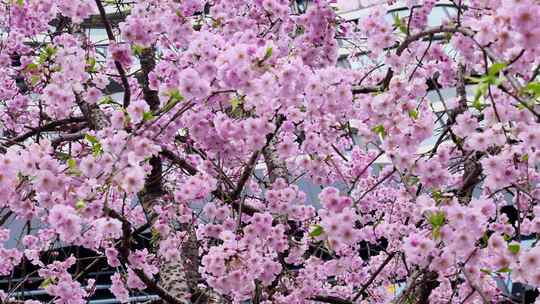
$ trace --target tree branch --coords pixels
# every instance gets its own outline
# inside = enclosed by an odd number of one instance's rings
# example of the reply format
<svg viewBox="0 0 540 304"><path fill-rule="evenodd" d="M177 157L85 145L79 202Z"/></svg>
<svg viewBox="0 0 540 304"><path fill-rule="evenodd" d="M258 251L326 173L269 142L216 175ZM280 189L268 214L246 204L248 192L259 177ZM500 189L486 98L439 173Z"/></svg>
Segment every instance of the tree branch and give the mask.
<svg viewBox="0 0 540 304"><path fill-rule="evenodd" d="M122 84L124 88L123 105L125 109L129 106L131 95L129 84L127 78L126 73L120 62L115 60L114 63L117 70L120 76ZM103 6L101 0L96 0L96 4L97 6L107 34L108 38L111 42L115 42L115 38L113 33L112 28L107 18L107 15Z"/></svg>
<svg viewBox="0 0 540 304"><path fill-rule="evenodd" d="M379 274L385 267L394 257L396 254L396 252L391 252L387 257L374 273L371 276L366 283L364 283L353 299L353 302L356 302L373 282Z"/></svg>
<svg viewBox="0 0 540 304"><path fill-rule="evenodd" d="M41 132L54 131L58 127L73 123L78 123L86 121L84 117L69 117L71 118L62 119L55 121L49 123L37 128L33 128L28 132L18 136L9 140L11 143L7 144L10 146L16 143L21 142Z"/></svg>

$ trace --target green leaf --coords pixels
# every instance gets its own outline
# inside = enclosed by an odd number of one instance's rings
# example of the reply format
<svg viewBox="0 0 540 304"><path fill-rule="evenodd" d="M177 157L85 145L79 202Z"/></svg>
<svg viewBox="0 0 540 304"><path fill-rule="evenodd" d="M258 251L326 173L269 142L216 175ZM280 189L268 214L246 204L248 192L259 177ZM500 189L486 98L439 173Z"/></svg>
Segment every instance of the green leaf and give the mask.
<svg viewBox="0 0 540 304"><path fill-rule="evenodd" d="M540 95L540 82L537 81L528 83L525 89L526 91L532 94L536 97L539 97Z"/></svg>
<svg viewBox="0 0 540 304"><path fill-rule="evenodd" d="M47 45L45 49L45 53L46 53L48 57L51 57L55 55L57 51L57 48L53 46Z"/></svg>
<svg viewBox="0 0 540 304"><path fill-rule="evenodd" d="M48 287L49 285L54 284L56 279L54 278L46 278L39 286L39 288L44 289Z"/></svg>
<svg viewBox="0 0 540 304"><path fill-rule="evenodd" d="M137 56L140 56L142 53L144 49L144 47L139 45L134 44L132 47L133 54Z"/></svg>
<svg viewBox="0 0 540 304"><path fill-rule="evenodd" d="M180 100L178 99L172 99L172 97L162 109L161 111L162 113L166 113L170 111Z"/></svg>
<svg viewBox="0 0 540 304"><path fill-rule="evenodd" d="M479 84L476 87L474 99L472 106L481 112L485 107L480 101L481 97L485 96L488 90L490 85L499 85L502 81L497 77L502 70L508 65L503 62L499 63L495 63L488 68L488 74L480 78L469 77L469 79Z"/></svg>
<svg viewBox="0 0 540 304"><path fill-rule="evenodd" d="M435 239L439 239L441 235L440 231L441 227L435 227L432 232L434 240Z"/></svg>
<svg viewBox="0 0 540 304"><path fill-rule="evenodd" d="M21 7L23 7L25 3L25 1L23 0L17 0L17 5Z"/></svg>
<svg viewBox="0 0 540 304"><path fill-rule="evenodd" d="M212 27L215 28L221 27L222 23L222 19L220 18L213 18L212 21Z"/></svg>
<svg viewBox="0 0 540 304"><path fill-rule="evenodd" d="M30 83L33 87L34 86L41 80L41 77L38 75L32 75L30 78Z"/></svg>
<svg viewBox="0 0 540 304"><path fill-rule="evenodd" d="M525 110L528 108L526 107L533 108L535 105L536 104L532 101L524 101L524 102L517 104L517 109L521 110Z"/></svg>
<svg viewBox="0 0 540 304"><path fill-rule="evenodd" d="M481 97L483 97L486 93L489 87L489 84L485 82L481 82L476 88L474 100L475 102L479 101Z"/></svg>
<svg viewBox="0 0 540 304"><path fill-rule="evenodd" d="M489 75L483 78L484 83L486 83L490 85L498 85L502 82L501 81L498 77Z"/></svg>
<svg viewBox="0 0 540 304"><path fill-rule="evenodd" d="M444 224L445 220L445 216L444 212L439 211L439 212L434 213L429 216L429 221L431 225L435 228L440 227Z"/></svg>
<svg viewBox="0 0 540 304"><path fill-rule="evenodd" d="M419 182L419 178L413 175L407 175L403 178L405 178L405 182L410 186L413 186L418 184ZM381 168L382 170L382 167Z"/></svg>
<svg viewBox="0 0 540 304"><path fill-rule="evenodd" d="M41 50L38 61L39 64L42 64L49 59L50 59L56 54L57 50L56 48L49 45L46 46L46 47Z"/></svg>
<svg viewBox="0 0 540 304"><path fill-rule="evenodd" d="M507 267L504 267L498 270L497 271L497 272L502 273L507 273L511 271L511 269Z"/></svg>
<svg viewBox="0 0 540 304"><path fill-rule="evenodd" d="M387 134L384 126L382 125L377 125L371 130L377 134L382 138L384 138L386 135Z"/></svg>
<svg viewBox="0 0 540 304"><path fill-rule="evenodd" d="M38 64L34 63L28 63L30 64L26 65L25 70L31 72L29 71L34 71L38 69L39 68Z"/></svg>
<svg viewBox="0 0 540 304"><path fill-rule="evenodd" d="M68 167L73 170L76 170L77 169L77 165L75 159L71 158L67 160Z"/></svg>
<svg viewBox="0 0 540 304"><path fill-rule="evenodd" d="M41 64L45 63L45 62L47 59L47 57L45 53L41 53L38 58L38 63Z"/></svg>
<svg viewBox="0 0 540 304"><path fill-rule="evenodd" d="M490 66L488 70L488 75L491 76L497 76L508 64L504 62L498 62L500 63L495 63Z"/></svg>
<svg viewBox="0 0 540 304"><path fill-rule="evenodd" d="M440 190L436 190L432 192L432 197L435 201L438 205L442 199L443 196L441 191Z"/></svg>
<svg viewBox="0 0 540 304"><path fill-rule="evenodd" d="M76 176L80 176L82 173L78 168L75 159L71 158L69 158L68 160L67 158L68 172L69 173Z"/></svg>
<svg viewBox="0 0 540 304"><path fill-rule="evenodd" d="M313 225L309 234L309 236L314 238L319 236L323 234L324 230L322 226L318 225Z"/></svg>
<svg viewBox="0 0 540 304"><path fill-rule="evenodd" d="M480 271L489 275L493 274L492 273L490 270L481 268Z"/></svg>
<svg viewBox="0 0 540 304"><path fill-rule="evenodd" d="M100 143L96 137L89 134L85 134L85 141L86 139L89 143L90 142L94 156L101 155L103 152L102 147Z"/></svg>
<svg viewBox="0 0 540 304"><path fill-rule="evenodd" d="M273 49L272 46L268 46L270 47L267 47L263 58L257 60L257 65L262 66L262 65L266 60L270 59L273 53Z"/></svg>
<svg viewBox="0 0 540 304"><path fill-rule="evenodd" d="M103 152L101 145L102 144L97 144L99 145L95 145L92 147L93 155L96 156L101 155Z"/></svg>
<svg viewBox="0 0 540 304"><path fill-rule="evenodd" d="M261 60L258 61L259 66L260 65L266 61L266 60L270 59L273 53L273 49L271 46L267 48L264 56Z"/></svg>
<svg viewBox="0 0 540 304"><path fill-rule="evenodd" d="M146 121L150 121L154 119L154 116L152 112L150 111L146 112L144 112L143 115L143 120Z"/></svg>
<svg viewBox="0 0 540 304"><path fill-rule="evenodd" d="M232 111L235 111L238 107L238 106L242 104L242 100L236 97L232 98L231 101Z"/></svg>
<svg viewBox="0 0 540 304"><path fill-rule="evenodd" d="M180 102L184 100L184 98L180 93L178 90L173 90L168 94L170 98L166 105L162 108L161 112L163 113L167 113L168 112L173 108Z"/></svg>
<svg viewBox="0 0 540 304"><path fill-rule="evenodd" d="M272 56L273 52L273 48L272 47L268 47L266 50L265 55L263 60L267 60L268 59Z"/></svg>
<svg viewBox="0 0 540 304"><path fill-rule="evenodd" d="M467 76L464 78L474 83L478 83L482 82L482 78L481 77L477 77Z"/></svg>
<svg viewBox="0 0 540 304"><path fill-rule="evenodd" d="M409 112L409 116L414 120L418 119L419 115L418 111L416 110L410 110Z"/></svg>
<svg viewBox="0 0 540 304"><path fill-rule="evenodd" d="M86 208L86 204L84 200L83 199L79 199L75 205L76 210L82 210Z"/></svg>
<svg viewBox="0 0 540 304"><path fill-rule="evenodd" d="M478 100L474 100L472 104L472 107L478 110L478 111L482 111L484 108L484 104L480 99Z"/></svg>
<svg viewBox="0 0 540 304"><path fill-rule="evenodd" d="M98 139L94 136L89 134L85 134L85 140L86 140L92 144L99 144L99 143Z"/></svg>
<svg viewBox="0 0 540 304"><path fill-rule="evenodd" d="M518 254L520 250L520 245L516 243L512 243L514 244L510 244L508 245L508 249L511 253L515 254Z"/></svg>
<svg viewBox="0 0 540 304"><path fill-rule="evenodd" d="M113 99L109 96L105 96L107 97L102 98L100 102L99 100L99 104L102 105L115 103Z"/></svg>
<svg viewBox="0 0 540 304"><path fill-rule="evenodd" d="M407 32L407 27L399 16L399 14L395 13L393 15L394 24L402 33L406 34Z"/></svg>
<svg viewBox="0 0 540 304"><path fill-rule="evenodd" d="M176 90L172 90L169 94L170 98L172 99L181 101L185 99L184 98L179 91L180 90L174 89Z"/></svg>
<svg viewBox="0 0 540 304"><path fill-rule="evenodd" d="M87 60L87 71L90 72L95 72L96 70L95 66L96 64L96 59L92 57L89 57Z"/></svg>

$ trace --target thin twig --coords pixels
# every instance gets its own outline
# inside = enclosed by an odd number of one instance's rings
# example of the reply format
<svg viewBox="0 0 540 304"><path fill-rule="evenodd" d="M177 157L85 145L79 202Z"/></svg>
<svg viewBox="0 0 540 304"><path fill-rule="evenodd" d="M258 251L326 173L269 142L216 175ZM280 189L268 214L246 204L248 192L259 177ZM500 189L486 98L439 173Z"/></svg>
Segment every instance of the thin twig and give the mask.
<svg viewBox="0 0 540 304"><path fill-rule="evenodd" d="M115 60L114 62L116 69L117 69L121 79L122 85L124 88L123 105L126 109L129 105L131 97L131 94L128 80L127 79L126 73L120 62ZM113 33L111 25L108 20L106 12L101 1L102 0L96 0L96 4L97 6L107 34L108 38L111 42L115 42L116 40Z"/></svg>
<svg viewBox="0 0 540 304"><path fill-rule="evenodd" d="M363 284L361 288L355 296L352 302L356 302L359 298L367 289L373 282L379 274L392 259L393 259L397 252L391 252L387 257L374 273L371 276L366 283Z"/></svg>

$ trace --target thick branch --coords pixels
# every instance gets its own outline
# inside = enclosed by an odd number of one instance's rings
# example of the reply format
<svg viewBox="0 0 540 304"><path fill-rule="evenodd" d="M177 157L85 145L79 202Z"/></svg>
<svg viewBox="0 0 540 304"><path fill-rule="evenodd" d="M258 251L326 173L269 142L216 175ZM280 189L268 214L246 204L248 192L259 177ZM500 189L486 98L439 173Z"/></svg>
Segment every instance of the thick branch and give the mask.
<svg viewBox="0 0 540 304"><path fill-rule="evenodd" d="M276 179L281 178L288 180L288 172L287 167L285 161L279 159L276 149L276 139L274 138L268 146L262 151L266 165L270 182L273 183Z"/></svg>
<svg viewBox="0 0 540 304"><path fill-rule="evenodd" d="M52 140L51 143L52 147L56 147L60 145L62 143L68 141L74 141L83 139L85 135L83 132L76 132L78 133L63 134Z"/></svg>
<svg viewBox="0 0 540 304"><path fill-rule="evenodd" d="M184 170L190 175L192 175L192 176L197 174L198 170L190 164L184 159L175 154L171 151L167 149L162 149L161 154L163 156L169 159L170 161Z"/></svg>
<svg viewBox="0 0 540 304"><path fill-rule="evenodd" d="M148 76L155 66L155 60L154 58L155 52L154 48L145 48L142 52L140 59L142 73L138 79L143 91L143 96L150 109L154 113L158 111L160 103L158 92L149 88L149 80ZM161 158L157 155L154 155L149 161L151 168L151 172L145 180L145 191L144 196L149 198L162 196L163 192L163 186L162 179L163 171Z"/></svg>
<svg viewBox="0 0 540 304"><path fill-rule="evenodd" d="M91 129L96 130L100 130L105 128L109 126L110 124L109 118L107 116L99 107L97 104L89 104L80 98L80 96L76 95L76 101L83 115L89 124Z"/></svg>
<svg viewBox="0 0 540 304"><path fill-rule="evenodd" d="M28 132L11 139L10 140L11 143L8 143L8 147L16 143L21 142L35 135L42 132L54 131L58 127L73 123L79 123L85 121L85 117L71 117L69 118L57 120L41 126L42 127L33 128Z"/></svg>
<svg viewBox="0 0 540 304"><path fill-rule="evenodd" d="M122 232L123 230L122 246L120 252L120 258L124 264L128 263L130 240L131 242L131 224L122 216L115 211L111 209L106 209L108 215L122 222ZM156 293L160 298L164 300L168 303L175 304L186 304L180 301L173 296L167 291L159 286L140 269L132 269L135 273L141 280L151 291Z"/></svg>

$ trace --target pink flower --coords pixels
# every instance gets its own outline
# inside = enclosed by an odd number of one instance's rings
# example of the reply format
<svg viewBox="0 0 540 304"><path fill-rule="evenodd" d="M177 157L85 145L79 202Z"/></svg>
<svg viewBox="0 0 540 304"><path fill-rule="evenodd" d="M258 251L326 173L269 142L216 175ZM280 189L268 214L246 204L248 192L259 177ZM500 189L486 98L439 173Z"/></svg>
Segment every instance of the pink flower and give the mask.
<svg viewBox="0 0 540 304"><path fill-rule="evenodd" d="M84 298L88 295L87 294L78 282L70 280L72 278L62 277L57 284L46 287L46 292L56 297L55 303L60 304L83 304L87 302Z"/></svg>
<svg viewBox="0 0 540 304"><path fill-rule="evenodd" d="M472 135L475 131L478 126L478 123L475 117L469 112L465 112L465 113L458 115L456 119L456 125L452 128L455 134L458 136L463 138Z"/></svg>
<svg viewBox="0 0 540 304"><path fill-rule="evenodd" d="M51 171L47 170L39 170L35 182L36 186L39 191L50 193L56 191L59 187L59 180Z"/></svg>
<svg viewBox="0 0 540 304"><path fill-rule="evenodd" d="M148 105L144 100L140 99L131 102L127 109L127 111L133 123L138 123L142 121L145 112L149 112L150 109Z"/></svg>
<svg viewBox="0 0 540 304"><path fill-rule="evenodd" d="M536 249L529 250L525 252L521 255L519 259L521 267L525 269L538 269L540 266L540 259L539 250L535 248Z"/></svg>
<svg viewBox="0 0 540 304"><path fill-rule="evenodd" d="M125 116L124 112L120 111L114 111L111 116L111 124L113 128L118 129L123 129L124 127L125 120Z"/></svg>
<svg viewBox="0 0 540 304"><path fill-rule="evenodd" d="M158 272L158 269L153 265L149 263L153 255L149 254L146 248L142 250L137 250L131 253L128 258L131 267L135 269L139 269L144 271L146 275L151 277Z"/></svg>
<svg viewBox="0 0 540 304"><path fill-rule="evenodd" d="M110 247L105 250L105 256L106 254L108 264L112 267L117 267L121 265L119 260L118 258L118 254L117 250L111 247Z"/></svg>
<svg viewBox="0 0 540 304"><path fill-rule="evenodd" d="M101 167L99 162L97 162L95 158L91 156L87 156L82 159L80 164L79 167L82 173L86 176L92 178L94 178L98 176L100 172L102 172Z"/></svg>
<svg viewBox="0 0 540 304"><path fill-rule="evenodd" d="M101 238L106 239L112 238L113 239L120 238L122 234L122 224L119 220L110 218L101 218L94 221L95 228L96 226L96 231L97 235Z"/></svg>
<svg viewBox="0 0 540 304"><path fill-rule="evenodd" d="M128 268L127 283L128 288L135 289L143 290L146 289L146 286L139 278L131 268Z"/></svg>
<svg viewBox="0 0 540 304"><path fill-rule="evenodd" d="M111 43L109 46L109 51L113 60L120 63L124 68L129 68L132 64L133 61L132 58L131 50L128 44L121 44Z"/></svg>
<svg viewBox="0 0 540 304"><path fill-rule="evenodd" d="M126 289L119 273L115 273L111 276L111 280L112 284L110 288L111 293L116 297L116 299L122 303L127 303L129 298L129 293L127 289Z"/></svg>
<svg viewBox="0 0 540 304"><path fill-rule="evenodd" d="M143 170L140 166L132 166L127 168L125 173L120 182L121 187L128 193L135 193L141 190L144 186L144 182L145 174Z"/></svg>
<svg viewBox="0 0 540 304"><path fill-rule="evenodd" d="M70 206L62 205L57 204L53 206L49 212L48 221L51 226L59 235L61 240L68 242L72 242L81 235L82 225L82 220L76 212L74 208Z"/></svg>
<svg viewBox="0 0 540 304"><path fill-rule="evenodd" d="M184 70L180 74L180 91L186 98L191 99L200 99L206 97L210 91L210 87L208 81L198 76L198 72L193 69L189 68Z"/></svg>
<svg viewBox="0 0 540 304"><path fill-rule="evenodd" d="M100 90L94 87L91 88L87 90L89 91L86 92L85 101L91 104L96 104L99 100L101 98L102 94Z"/></svg>

